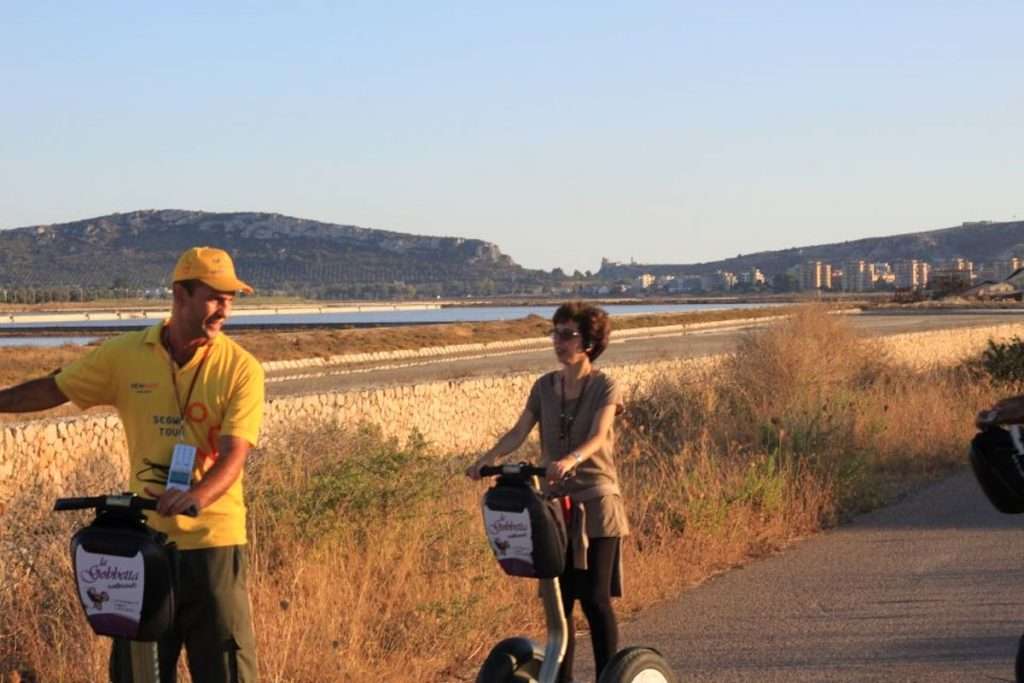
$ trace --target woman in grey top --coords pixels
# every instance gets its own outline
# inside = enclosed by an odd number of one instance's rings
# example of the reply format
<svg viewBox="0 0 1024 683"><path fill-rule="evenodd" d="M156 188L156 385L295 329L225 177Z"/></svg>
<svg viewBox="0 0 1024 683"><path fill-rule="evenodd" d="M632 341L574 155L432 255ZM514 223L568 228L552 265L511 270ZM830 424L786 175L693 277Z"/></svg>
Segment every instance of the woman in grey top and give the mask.
<svg viewBox="0 0 1024 683"><path fill-rule="evenodd" d="M618 628L610 597L621 595L620 539L629 533L614 460L614 420L624 405L615 381L591 365L608 345L610 325L607 313L602 308L576 301L560 305L553 317L552 343L562 369L542 375L533 385L525 408L514 427L467 469L467 476L478 480L480 468L517 449L526 439L536 423L540 424L541 457L548 470L544 489L553 495L568 496L570 504L567 568L559 580L569 627L569 643L558 681L571 681L575 640L572 613L575 602L579 599L590 628L597 675L618 648Z"/></svg>

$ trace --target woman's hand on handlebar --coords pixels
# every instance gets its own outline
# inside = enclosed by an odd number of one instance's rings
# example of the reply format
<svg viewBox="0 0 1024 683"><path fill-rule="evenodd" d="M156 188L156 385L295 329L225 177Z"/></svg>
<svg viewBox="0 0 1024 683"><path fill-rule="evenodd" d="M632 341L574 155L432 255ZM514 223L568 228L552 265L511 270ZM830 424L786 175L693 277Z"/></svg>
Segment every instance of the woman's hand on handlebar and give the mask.
<svg viewBox="0 0 1024 683"><path fill-rule="evenodd" d="M163 516L171 516L184 514L191 509L197 512L201 507L199 501L191 491L168 489L161 493L145 486L145 493L151 497L157 500L157 513Z"/></svg>
<svg viewBox="0 0 1024 683"><path fill-rule="evenodd" d="M570 456L552 462L547 466L546 477L548 481L555 482L563 480L572 474L577 464L574 457Z"/></svg>
<svg viewBox="0 0 1024 683"><path fill-rule="evenodd" d="M465 475L473 481L477 481L481 479L480 469L485 466L492 464L484 457L479 458L466 469Z"/></svg>

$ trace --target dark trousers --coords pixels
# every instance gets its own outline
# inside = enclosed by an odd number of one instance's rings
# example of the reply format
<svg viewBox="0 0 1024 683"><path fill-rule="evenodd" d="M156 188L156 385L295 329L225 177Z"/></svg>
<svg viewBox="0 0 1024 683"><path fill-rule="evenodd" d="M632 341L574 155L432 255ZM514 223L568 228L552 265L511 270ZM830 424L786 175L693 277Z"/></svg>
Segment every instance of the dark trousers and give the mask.
<svg viewBox="0 0 1024 683"><path fill-rule="evenodd" d="M571 682L576 637L573 621L574 602L579 601L589 626L595 661L595 672L598 677L609 660L617 652L619 635L617 621L611 605L611 591L612 577L620 540L618 537L590 538L587 553L587 571L573 569L573 557L571 544L569 545L566 570L559 579L563 605L568 623L568 645L558 679L559 683Z"/></svg>
<svg viewBox="0 0 1024 683"><path fill-rule="evenodd" d="M160 678L161 683L175 683L178 661L182 647L186 650L188 668L194 683L255 683L257 679L257 662L249 599L246 586L247 560L244 546L226 546L215 548L180 551L180 569L175 620L172 633L158 643ZM129 642L115 639L110 660L110 675L112 683L132 683Z"/></svg>

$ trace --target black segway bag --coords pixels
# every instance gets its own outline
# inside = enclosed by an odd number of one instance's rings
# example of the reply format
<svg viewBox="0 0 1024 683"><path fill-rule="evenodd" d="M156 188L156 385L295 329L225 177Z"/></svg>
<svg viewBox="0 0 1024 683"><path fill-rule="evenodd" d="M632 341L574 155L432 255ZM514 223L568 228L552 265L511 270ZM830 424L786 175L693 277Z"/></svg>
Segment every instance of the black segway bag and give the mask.
<svg viewBox="0 0 1024 683"><path fill-rule="evenodd" d="M496 485L486 492L483 503L484 524L492 550L503 570L513 576L536 578L555 578L564 572L566 557L566 530L562 510L557 501L545 499L534 487L521 480L499 477Z"/></svg>
<svg viewBox="0 0 1024 683"><path fill-rule="evenodd" d="M1018 514L1024 512L1024 444L1018 445L1009 431L993 426L986 429L975 436L971 443L969 454L970 462L976 478L983 491L998 511L1008 514ZM1015 425L1012 429L1018 429Z"/></svg>
<svg viewBox="0 0 1024 683"><path fill-rule="evenodd" d="M175 588L177 580L177 550L175 545L166 543L166 536L147 527L141 517L132 518L110 513L100 513L91 525L81 528L71 539L71 550L76 582L81 603L91 627L99 635L139 641L156 641L170 631L175 611Z"/></svg>

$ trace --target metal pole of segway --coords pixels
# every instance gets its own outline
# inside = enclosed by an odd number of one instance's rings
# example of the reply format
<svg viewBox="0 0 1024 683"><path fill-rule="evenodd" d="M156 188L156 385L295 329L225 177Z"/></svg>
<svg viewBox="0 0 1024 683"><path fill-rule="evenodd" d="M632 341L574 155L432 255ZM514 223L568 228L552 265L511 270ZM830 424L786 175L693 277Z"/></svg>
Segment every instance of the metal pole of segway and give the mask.
<svg viewBox="0 0 1024 683"><path fill-rule="evenodd" d="M545 650L544 660L538 675L540 683L556 683L560 666L566 651L568 642L568 629L567 622L564 612L558 578L540 580L540 594L544 605L547 630L548 635ZM535 475L532 479L535 490L540 488L540 480Z"/></svg>
<svg viewBox="0 0 1024 683"><path fill-rule="evenodd" d="M130 651L132 683L160 683L158 647L156 642L129 641Z"/></svg>
<svg viewBox="0 0 1024 683"><path fill-rule="evenodd" d="M544 605L547 630L547 638L544 659L538 675L539 683L555 683L558 677L559 669L567 647L568 639L567 621L563 609L560 590L557 579L540 579L540 593Z"/></svg>

